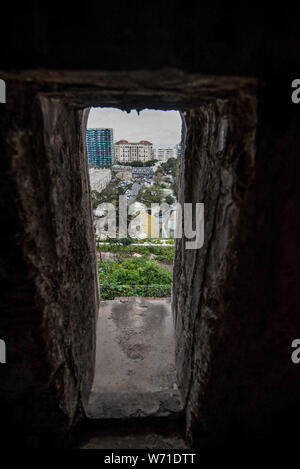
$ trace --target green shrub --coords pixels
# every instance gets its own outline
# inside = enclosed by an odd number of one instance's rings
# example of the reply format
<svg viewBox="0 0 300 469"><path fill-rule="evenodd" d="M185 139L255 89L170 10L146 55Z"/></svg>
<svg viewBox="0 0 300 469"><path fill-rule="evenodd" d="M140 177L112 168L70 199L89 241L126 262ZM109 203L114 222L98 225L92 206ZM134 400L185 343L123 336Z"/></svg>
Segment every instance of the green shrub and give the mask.
<svg viewBox="0 0 300 469"><path fill-rule="evenodd" d="M170 253L166 253L162 255L158 255L156 258L156 260L172 265L173 263L174 257L174 253L172 252Z"/></svg>
<svg viewBox="0 0 300 469"><path fill-rule="evenodd" d="M140 254L146 258L153 254L157 260L171 264L173 263L174 251L174 245L166 246L161 246L157 245L153 246L136 246L130 245L126 246L118 244L102 244L97 247L98 250L102 252L111 252L119 254L119 256L123 258L127 257L131 258L133 253Z"/></svg>
<svg viewBox="0 0 300 469"><path fill-rule="evenodd" d="M121 244L125 246L129 245L133 243L133 241L131 237L124 237L126 238L121 238L120 240Z"/></svg>
<svg viewBox="0 0 300 469"><path fill-rule="evenodd" d="M98 269L101 292L102 299L112 299L116 296L169 296L171 287L172 277L172 273L152 260L144 258L127 258L114 261L109 260L107 261L99 262Z"/></svg>
<svg viewBox="0 0 300 469"><path fill-rule="evenodd" d="M121 297L128 296L156 297L167 297L171 295L171 286L167 285L156 285L142 286L138 286L122 285L124 286L109 284L102 284L101 287L101 298L105 300L109 300L119 296Z"/></svg>

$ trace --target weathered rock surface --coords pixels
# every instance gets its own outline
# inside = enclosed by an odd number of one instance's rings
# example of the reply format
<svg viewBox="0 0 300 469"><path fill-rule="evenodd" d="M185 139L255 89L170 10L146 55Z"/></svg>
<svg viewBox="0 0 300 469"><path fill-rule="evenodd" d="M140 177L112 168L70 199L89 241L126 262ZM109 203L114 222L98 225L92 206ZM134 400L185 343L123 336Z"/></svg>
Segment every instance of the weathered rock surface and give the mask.
<svg viewBox="0 0 300 469"><path fill-rule="evenodd" d="M256 109L255 97L242 96L236 102L219 101L185 113L187 131L185 138L185 156L182 161L180 170L179 201L188 203L204 202L205 223L204 246L199 249L186 249L187 237L177 241L175 252L173 284L173 306L176 328L176 354L179 385L186 403L188 430L190 430L194 420L200 421L200 425L206 425L206 409L202 401L211 378L211 369L219 349L219 344L230 320L230 308L234 299L230 295L239 295L236 290L233 294L232 287L238 263L237 239L243 235L243 217L248 191L253 178L254 170ZM238 125L241 109L247 114L242 127ZM241 319L236 317L236 323Z"/></svg>
<svg viewBox="0 0 300 469"><path fill-rule="evenodd" d="M3 306L3 333L7 343L8 355L7 375L1 382L1 397L5 418L10 424L6 433L28 434L29 445L56 445L56 441L77 418L81 411L82 405L88 398L93 378L96 339L95 328L98 309L98 284L95 260L95 247L87 168L87 162L83 154L80 127L82 115L62 104L38 97L33 93L16 90L16 97L7 105L7 113L14 122L2 139L9 165L6 169L6 175L11 184L10 209L11 229L15 229L13 239L16 244L12 250L7 246L6 260L7 264L6 273L7 290ZM24 108L19 110L20 99L24 99ZM23 444L27 445L27 440L24 436Z"/></svg>
<svg viewBox="0 0 300 469"><path fill-rule="evenodd" d="M101 301L97 326L97 343L95 373L92 391L86 411L88 418L97 419L147 417L173 415L182 411L182 404L176 381L174 329L171 308L170 298L142 298L136 298Z"/></svg>
<svg viewBox="0 0 300 469"><path fill-rule="evenodd" d="M299 371L290 358L290 343L299 333L299 227L297 215L299 204L299 110L290 100L290 81L283 77L273 82L271 77L258 91L257 118L255 108L256 81L251 79L216 76L192 76L179 71L93 72L27 70L2 74L7 81L7 104L0 109L1 193L1 280L3 285L0 336L7 343L7 364L0 367L1 425L9 443L30 447L56 446L80 415L80 409L88 395L94 368L95 334L95 314L97 303L96 270L86 168L83 154L79 151L81 118L87 115L82 109L91 105L115 106L124 109L151 107L184 110L187 125L185 159L181 174L181 200L205 202L205 246L198 252L184 252L181 243L177 245L174 284L178 377L185 400L189 435L196 446L252 445L257 442L290 440L298 434L300 382ZM224 73L225 68L213 60L215 73ZM192 57L201 58L196 46ZM225 139L225 121L229 129ZM258 124L255 146L255 125Z"/></svg>

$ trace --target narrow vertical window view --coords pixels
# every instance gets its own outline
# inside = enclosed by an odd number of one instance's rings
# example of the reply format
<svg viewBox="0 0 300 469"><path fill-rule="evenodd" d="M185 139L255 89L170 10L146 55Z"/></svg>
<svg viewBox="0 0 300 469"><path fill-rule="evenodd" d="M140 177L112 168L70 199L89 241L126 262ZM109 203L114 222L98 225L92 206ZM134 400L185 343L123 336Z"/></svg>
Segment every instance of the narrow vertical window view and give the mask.
<svg viewBox="0 0 300 469"><path fill-rule="evenodd" d="M233 9L211 2L99 2L55 8L50 2L37 2L30 9L27 3L6 2L1 25L0 112L1 298L0 333L0 429L2 448L17 454L23 449L98 449L98 463L135 467L150 463L203 465L204 449L237 451L284 449L285 458L299 443L300 350L299 217L300 132L299 19L296 9L242 2Z"/></svg>
<svg viewBox="0 0 300 469"><path fill-rule="evenodd" d="M182 122L180 113L175 110L167 111L148 109L138 112L134 110L128 112L113 108L91 108L85 130L86 144L93 214L98 273L101 300L98 319L95 375L87 413L90 418L101 419L156 416L166 416L181 412L182 405L176 377L174 328L171 307L171 298L178 177L181 154L181 132Z"/></svg>

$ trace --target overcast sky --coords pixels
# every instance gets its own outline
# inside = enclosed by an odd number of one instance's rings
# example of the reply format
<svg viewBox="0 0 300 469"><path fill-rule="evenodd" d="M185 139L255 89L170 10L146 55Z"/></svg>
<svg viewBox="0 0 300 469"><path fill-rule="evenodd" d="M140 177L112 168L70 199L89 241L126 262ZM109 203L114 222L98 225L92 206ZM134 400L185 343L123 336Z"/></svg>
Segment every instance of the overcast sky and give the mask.
<svg viewBox="0 0 300 469"><path fill-rule="evenodd" d="M178 111L165 111L148 109L141 111L138 116L137 111L133 110L129 113L115 108L91 108L88 119L87 128L113 128L114 134L114 141L124 139L130 142L137 142L141 140L147 140L156 145L174 145L180 142L181 138L181 126L182 124L180 115Z"/></svg>

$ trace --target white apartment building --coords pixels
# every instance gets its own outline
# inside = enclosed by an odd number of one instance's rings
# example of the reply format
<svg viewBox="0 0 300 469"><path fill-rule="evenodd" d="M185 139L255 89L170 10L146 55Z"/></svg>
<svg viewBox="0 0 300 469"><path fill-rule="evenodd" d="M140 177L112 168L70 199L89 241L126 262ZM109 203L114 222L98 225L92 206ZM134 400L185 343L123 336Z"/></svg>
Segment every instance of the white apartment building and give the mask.
<svg viewBox="0 0 300 469"><path fill-rule="evenodd" d="M165 162L170 158L175 158L177 157L177 153L176 148L172 147L169 147L164 146L156 148L156 153L155 158L160 161Z"/></svg>
<svg viewBox="0 0 300 469"><path fill-rule="evenodd" d="M121 140L115 143L115 162L124 163L135 161L139 161L144 162L151 160L153 157L153 147L152 143L147 141L143 140L137 143L131 143L125 140Z"/></svg>

